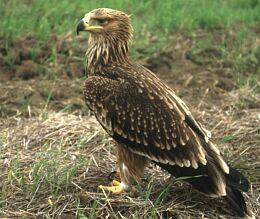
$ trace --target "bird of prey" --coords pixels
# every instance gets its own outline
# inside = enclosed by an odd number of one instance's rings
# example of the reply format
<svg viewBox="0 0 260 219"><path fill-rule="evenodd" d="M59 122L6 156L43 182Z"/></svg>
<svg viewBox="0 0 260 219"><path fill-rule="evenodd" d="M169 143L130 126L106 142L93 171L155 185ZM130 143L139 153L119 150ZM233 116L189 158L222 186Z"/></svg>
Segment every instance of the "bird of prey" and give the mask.
<svg viewBox="0 0 260 219"><path fill-rule="evenodd" d="M140 64L132 62L129 56L129 43L132 37L132 27L130 17L123 12L106 8L98 8L87 13L77 26L77 32L86 31L90 33L88 41L87 58L87 77L84 87L84 97L87 105L107 133L115 140L118 154L118 166L121 182L113 180L112 185L98 187L115 193L121 193L130 189L133 181L139 181L148 163L153 162L176 177L182 177L200 192L213 197L225 197L239 216L251 215L251 211L247 206L241 191L248 191L249 181L239 172L226 163L217 147L212 141L210 132L203 128L201 124L195 120L186 104L179 98L173 90L164 83L152 72Z"/></svg>

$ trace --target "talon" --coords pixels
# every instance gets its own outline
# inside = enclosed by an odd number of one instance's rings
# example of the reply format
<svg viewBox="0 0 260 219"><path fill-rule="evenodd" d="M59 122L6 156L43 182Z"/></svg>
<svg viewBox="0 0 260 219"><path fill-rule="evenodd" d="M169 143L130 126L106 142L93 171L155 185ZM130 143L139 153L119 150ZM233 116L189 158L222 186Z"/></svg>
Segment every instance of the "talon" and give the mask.
<svg viewBox="0 0 260 219"><path fill-rule="evenodd" d="M112 192L114 194L120 194L124 192L124 190L121 185L117 186L104 186L100 185L98 188L103 190Z"/></svg>
<svg viewBox="0 0 260 219"><path fill-rule="evenodd" d="M119 186L121 183L119 181L115 180L113 180L112 183L113 186Z"/></svg>
<svg viewBox="0 0 260 219"><path fill-rule="evenodd" d="M112 186L104 186L102 185L98 186L99 189L109 191L113 193L114 194L120 194L126 191L128 187L123 183L120 182L116 180L113 180L112 182Z"/></svg>
<svg viewBox="0 0 260 219"><path fill-rule="evenodd" d="M119 170L117 170L112 172L108 175L108 180L112 180L114 178L118 178L119 180L120 176Z"/></svg>

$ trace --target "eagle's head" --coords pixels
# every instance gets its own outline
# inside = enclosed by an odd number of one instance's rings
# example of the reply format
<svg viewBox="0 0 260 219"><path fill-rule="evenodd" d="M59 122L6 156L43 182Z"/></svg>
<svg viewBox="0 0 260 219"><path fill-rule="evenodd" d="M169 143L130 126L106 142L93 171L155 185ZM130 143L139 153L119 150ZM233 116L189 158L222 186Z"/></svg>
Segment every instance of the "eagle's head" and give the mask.
<svg viewBox="0 0 260 219"><path fill-rule="evenodd" d="M131 38L132 34L132 30L131 21L129 16L123 12L107 8L99 8L93 10L86 14L82 20L78 23L77 28L77 34L81 31L88 31L92 37L99 39L104 39L108 38L111 42L111 40L115 41L119 40L120 41L124 41L128 42Z"/></svg>
<svg viewBox="0 0 260 219"><path fill-rule="evenodd" d="M119 63L129 63L128 50L128 44L131 39L132 35L132 30L131 21L129 16L123 12L111 9L105 8L98 8L87 13L82 20L78 23L77 28L77 34L81 31L88 31L90 34L88 42L87 56L88 70L88 75L92 74L95 70L100 69L109 65L116 65Z"/></svg>

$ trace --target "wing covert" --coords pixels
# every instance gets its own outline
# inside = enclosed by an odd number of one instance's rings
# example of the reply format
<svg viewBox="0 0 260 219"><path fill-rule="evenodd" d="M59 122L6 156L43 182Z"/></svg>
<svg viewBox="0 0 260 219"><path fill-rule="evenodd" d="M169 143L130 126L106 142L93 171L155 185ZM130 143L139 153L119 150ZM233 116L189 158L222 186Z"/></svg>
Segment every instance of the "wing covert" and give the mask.
<svg viewBox="0 0 260 219"><path fill-rule="evenodd" d="M206 140L207 142L209 137L205 135L203 130L190 114L187 107L175 94L172 90L159 81L155 75L149 73L144 81L136 75L130 79L125 80L124 78L117 79L107 78L99 76L92 76L86 80L84 93L87 105L95 114L98 120L111 137L123 144L133 152L146 157L156 162L175 164L181 166L197 168L199 163L206 164L207 147L205 150Z"/></svg>

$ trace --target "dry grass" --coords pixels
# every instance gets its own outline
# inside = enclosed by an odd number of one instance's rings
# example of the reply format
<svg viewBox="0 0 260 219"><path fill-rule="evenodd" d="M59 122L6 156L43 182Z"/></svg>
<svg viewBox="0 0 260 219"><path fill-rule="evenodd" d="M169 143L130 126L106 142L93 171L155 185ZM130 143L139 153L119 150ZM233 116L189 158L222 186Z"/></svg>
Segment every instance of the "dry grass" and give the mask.
<svg viewBox="0 0 260 219"><path fill-rule="evenodd" d="M145 175L141 186L136 185L139 194L125 194L121 196L113 196L96 189L99 184L106 184L110 183L109 174L116 168L116 160L113 142L104 132L93 117L51 112L45 113L35 117L26 119L16 116L2 122L0 137L0 189L1 193L0 200L0 218L6 218L14 217L25 218L155 218L233 218L228 205L224 200L208 198L193 190L189 185L181 183L178 179L174 179L154 165L150 165ZM256 215L260 215L260 158L260 114L258 108L246 109L240 107L241 97L246 90L241 89L222 95L221 103L216 104L204 99L197 103L195 113L203 123L212 130L215 138L228 161L247 175L252 183L250 191L245 195L248 201L252 206ZM252 101L259 103L257 98Z"/></svg>
<svg viewBox="0 0 260 219"><path fill-rule="evenodd" d="M135 185L139 194L126 194L119 196L105 194L96 188L101 184L105 185L110 183L109 174L116 169L116 158L113 142L104 132L93 117L81 114L86 112L81 90L83 69L83 51L73 51L70 46L70 38L61 40L63 50L39 68L47 69L43 75L32 77L27 81L15 74L23 68L26 76L28 66L17 64L9 69L1 64L0 92L0 218L169 218L233 218L230 208L224 200L207 198L155 166L149 165L141 185ZM250 190L245 196L259 219L260 211L260 120L259 35L258 28L250 30L250 38L243 38L243 31L215 29L212 33L196 32L193 38L176 33L171 46L160 54L150 58L144 51L143 55L150 60L140 60L167 82L188 104L197 118L213 133L213 137L230 163L244 173L252 183ZM24 38L22 44L14 43L13 54L24 58L27 52L22 48L30 48L36 38ZM39 52L38 56L44 59L52 54L50 48ZM39 62L39 58L35 58L35 63ZM61 110L68 113L56 113ZM59 39L54 43L59 45ZM38 68L34 72L38 74Z"/></svg>

